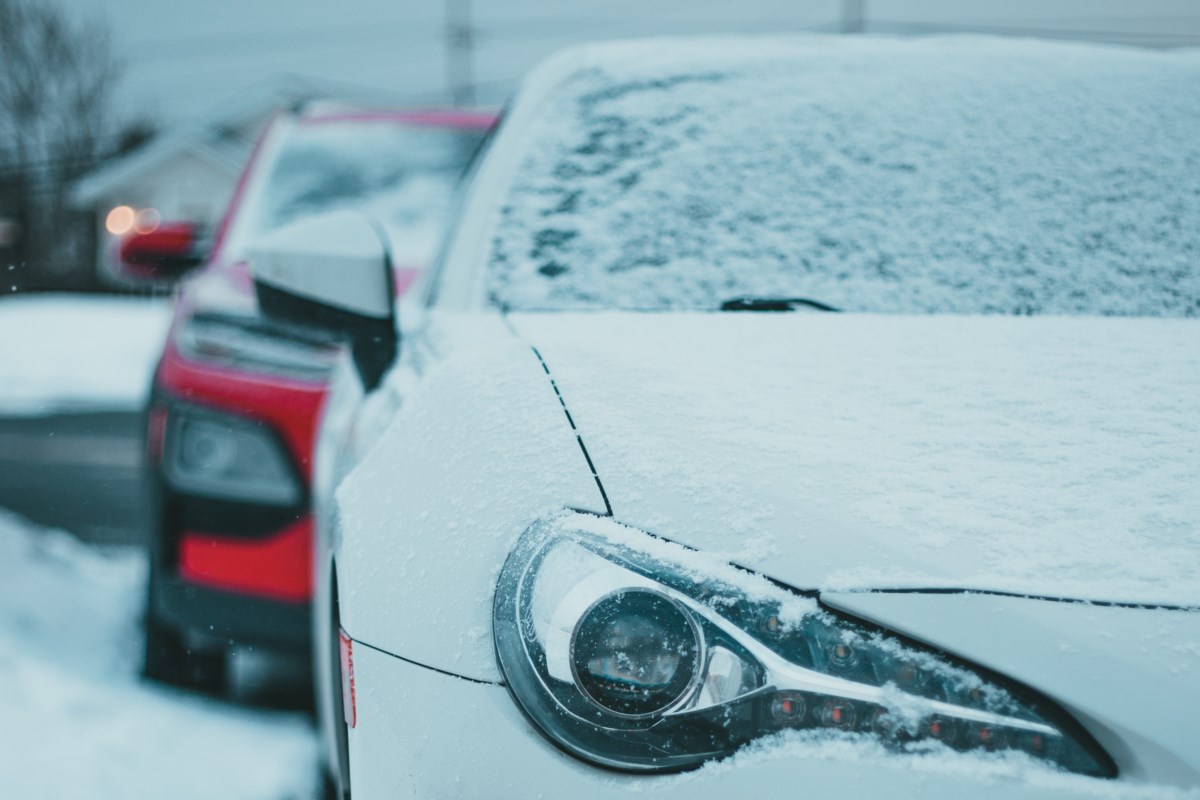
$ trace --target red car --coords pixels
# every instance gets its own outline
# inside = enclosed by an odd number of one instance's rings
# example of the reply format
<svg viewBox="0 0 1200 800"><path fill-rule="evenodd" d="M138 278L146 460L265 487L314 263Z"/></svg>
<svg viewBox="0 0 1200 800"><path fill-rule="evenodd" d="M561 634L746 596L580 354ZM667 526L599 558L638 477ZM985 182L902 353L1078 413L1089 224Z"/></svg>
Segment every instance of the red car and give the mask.
<svg viewBox="0 0 1200 800"><path fill-rule="evenodd" d="M234 643L308 654L312 587L310 490L314 428L339 342L312 329L268 323L261 315L245 262L245 248L264 233L305 216L348 207L366 211L389 234L397 295L403 292L432 256L455 183L494 121L493 114L457 111L382 111L311 105L278 115L266 129L244 171L225 216L207 248L199 246L197 233L186 225L170 225L123 242L120 257L130 272L154 276L197 262L196 252L207 249L203 267L180 284L173 323L156 373L147 418L147 460L155 505L145 621L145 676L212 692L224 690L228 649Z"/></svg>

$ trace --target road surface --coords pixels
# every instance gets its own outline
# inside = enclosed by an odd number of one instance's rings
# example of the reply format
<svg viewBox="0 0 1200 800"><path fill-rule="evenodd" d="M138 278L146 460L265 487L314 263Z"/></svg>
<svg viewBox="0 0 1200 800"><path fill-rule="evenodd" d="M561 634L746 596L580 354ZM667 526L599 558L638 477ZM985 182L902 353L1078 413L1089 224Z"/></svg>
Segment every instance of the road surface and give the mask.
<svg viewBox="0 0 1200 800"><path fill-rule="evenodd" d="M142 471L142 423L140 413L104 413L78 413L29 418L0 418L0 505L45 526L66 529L88 542L98 544L144 544L149 523Z"/></svg>

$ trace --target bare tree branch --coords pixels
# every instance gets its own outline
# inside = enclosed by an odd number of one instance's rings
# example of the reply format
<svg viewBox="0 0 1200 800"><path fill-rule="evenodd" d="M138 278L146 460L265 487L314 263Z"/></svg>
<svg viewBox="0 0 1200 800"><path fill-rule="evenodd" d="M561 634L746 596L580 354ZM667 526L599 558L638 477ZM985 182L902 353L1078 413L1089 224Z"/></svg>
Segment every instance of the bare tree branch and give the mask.
<svg viewBox="0 0 1200 800"><path fill-rule="evenodd" d="M0 0L0 212L16 213L24 229L24 258L34 267L38 262L55 263L62 261L63 237L58 233L68 212L66 200L70 182L95 165L110 125L110 98L122 71L107 28L101 21L73 21L51 0Z"/></svg>

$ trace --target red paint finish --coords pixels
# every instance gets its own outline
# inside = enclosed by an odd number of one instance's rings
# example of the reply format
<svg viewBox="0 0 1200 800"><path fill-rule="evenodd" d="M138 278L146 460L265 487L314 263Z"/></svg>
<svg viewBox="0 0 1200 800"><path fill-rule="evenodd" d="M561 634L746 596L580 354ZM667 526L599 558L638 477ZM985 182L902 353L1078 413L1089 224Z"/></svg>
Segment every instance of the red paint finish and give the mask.
<svg viewBox="0 0 1200 800"><path fill-rule="evenodd" d="M399 298L403 297L423 271L422 268L404 267L396 267L394 270L394 284L395 296Z"/></svg>
<svg viewBox="0 0 1200 800"><path fill-rule="evenodd" d="M179 545L179 574L184 580L203 586L288 602L306 602L312 597L312 517L307 516L267 539L250 540L197 532L184 532Z"/></svg>
<svg viewBox="0 0 1200 800"><path fill-rule="evenodd" d="M183 358L173 344L168 342L156 376L156 386L168 395L186 402L262 421L277 432L300 468L306 484L311 481L312 457L316 420L328 386L323 382L309 382L269 375L258 374L193 362Z"/></svg>
<svg viewBox="0 0 1200 800"><path fill-rule="evenodd" d="M327 389L325 382L312 383L201 364L185 360L169 342L156 375L156 388L173 398L199 406L260 421L275 431L298 466L305 485L310 485L316 420ZM178 574L185 580L204 586L289 602L306 602L312 597L312 517L307 512L299 521L265 538L250 540L213 533L185 532L181 537L178 553ZM163 424L152 415L150 434L153 443L155 428Z"/></svg>
<svg viewBox="0 0 1200 800"><path fill-rule="evenodd" d="M119 244L119 259L125 269L139 277L152 278L159 277L161 273L169 274L176 270L162 267L163 262L184 259L191 255L196 244L197 234L195 226L185 222L163 224L154 231L129 234Z"/></svg>

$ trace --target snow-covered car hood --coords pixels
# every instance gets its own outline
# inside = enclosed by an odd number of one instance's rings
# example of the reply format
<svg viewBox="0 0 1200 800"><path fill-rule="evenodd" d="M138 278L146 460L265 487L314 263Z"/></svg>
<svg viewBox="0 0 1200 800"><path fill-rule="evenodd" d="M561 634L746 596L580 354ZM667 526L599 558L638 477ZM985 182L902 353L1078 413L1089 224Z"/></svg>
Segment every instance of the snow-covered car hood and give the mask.
<svg viewBox="0 0 1200 800"><path fill-rule="evenodd" d="M617 520L713 553L801 588L846 591L887 588L977 590L1134 603L1200 606L1200 323L1186 320L726 313L666 314L513 314L510 322L543 358L585 443Z"/></svg>

